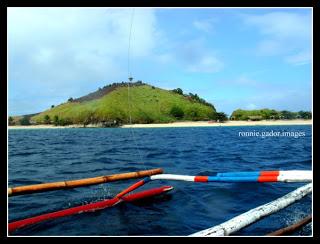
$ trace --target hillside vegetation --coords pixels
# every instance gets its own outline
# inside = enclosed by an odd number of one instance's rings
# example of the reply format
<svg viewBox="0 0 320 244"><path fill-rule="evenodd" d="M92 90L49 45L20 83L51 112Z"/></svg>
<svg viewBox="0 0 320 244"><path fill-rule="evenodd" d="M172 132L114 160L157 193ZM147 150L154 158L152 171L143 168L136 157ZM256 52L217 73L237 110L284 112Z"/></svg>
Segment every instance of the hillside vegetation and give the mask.
<svg viewBox="0 0 320 244"><path fill-rule="evenodd" d="M283 111L279 111L272 109L249 110L246 110L238 109L233 112L230 118L234 120L261 120L276 119L274 120L284 119L288 120L295 119L311 119L312 116L311 112L306 111L292 112L284 110Z"/></svg>
<svg viewBox="0 0 320 244"><path fill-rule="evenodd" d="M38 124L59 124L63 125L72 124L85 124L104 123L129 124L129 115L131 115L131 123L158 123L173 122L179 120L210 120L215 119L217 113L213 105L208 103L201 99L196 95L191 96L158 88L139 82L138 84L134 83L130 83L129 96L128 93L128 83L117 83L120 85L110 85L98 90L96 93L92 93L79 99L69 99L67 102L47 110L30 118L30 122Z"/></svg>

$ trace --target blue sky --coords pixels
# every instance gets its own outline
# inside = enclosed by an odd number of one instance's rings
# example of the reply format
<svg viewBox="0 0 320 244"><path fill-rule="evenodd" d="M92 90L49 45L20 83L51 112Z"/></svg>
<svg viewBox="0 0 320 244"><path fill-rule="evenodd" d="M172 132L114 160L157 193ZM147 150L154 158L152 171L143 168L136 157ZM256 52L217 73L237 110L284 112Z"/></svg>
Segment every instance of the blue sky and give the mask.
<svg viewBox="0 0 320 244"><path fill-rule="evenodd" d="M214 104L217 110L230 114L237 108L250 109L269 108L294 111L303 110L311 110L312 68L311 42L312 10L307 8L134 8L131 45L130 68L133 78L166 89L182 88L185 93L196 93L201 97ZM128 45L132 8L8 8L8 15L9 115L19 115L39 112L64 102L70 97L80 97L112 82L127 81L128 73Z"/></svg>

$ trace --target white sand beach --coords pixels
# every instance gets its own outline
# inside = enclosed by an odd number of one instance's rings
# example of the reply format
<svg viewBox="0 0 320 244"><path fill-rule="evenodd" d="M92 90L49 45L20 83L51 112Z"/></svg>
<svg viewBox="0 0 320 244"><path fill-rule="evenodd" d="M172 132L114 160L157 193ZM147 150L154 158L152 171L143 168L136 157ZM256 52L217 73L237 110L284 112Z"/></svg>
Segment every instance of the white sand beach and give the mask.
<svg viewBox="0 0 320 244"><path fill-rule="evenodd" d="M120 128L155 128L178 127L200 127L223 126L258 126L281 125L312 125L312 120L273 120L275 121L269 120L265 120L261 121L229 121L222 123L213 122L209 121L195 121L175 122L171 123L153 124L140 124L124 125ZM79 124L79 125L60 126L48 125L41 125L19 126L8 126L9 129L52 129L75 128L83 128L83 125ZM86 126L86 128L99 128L100 126L91 124Z"/></svg>
<svg viewBox="0 0 320 244"><path fill-rule="evenodd" d="M123 125L122 128L152 128L177 127L198 127L219 126L258 126L279 125L312 125L312 120L273 120L275 121L269 120L264 120L262 121L229 121L222 123L206 121L176 122L172 123L158 124L141 124Z"/></svg>
<svg viewBox="0 0 320 244"><path fill-rule="evenodd" d="M27 126L17 125L15 126L8 126L8 129L56 129L73 128L81 128L84 126L82 125L74 125L62 126L46 125L29 125ZM98 127L96 126L92 126L88 125L87 127Z"/></svg>

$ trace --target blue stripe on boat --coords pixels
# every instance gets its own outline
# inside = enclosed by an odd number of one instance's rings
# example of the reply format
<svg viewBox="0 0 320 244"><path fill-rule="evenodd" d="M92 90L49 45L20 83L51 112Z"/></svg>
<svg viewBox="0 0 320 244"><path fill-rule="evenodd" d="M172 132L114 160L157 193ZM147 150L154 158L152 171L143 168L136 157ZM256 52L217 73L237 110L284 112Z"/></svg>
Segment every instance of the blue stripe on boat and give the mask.
<svg viewBox="0 0 320 244"><path fill-rule="evenodd" d="M256 171L254 172L229 172L223 173L219 173L215 176L222 177L250 177L257 176L257 178L260 174L260 171Z"/></svg>
<svg viewBox="0 0 320 244"><path fill-rule="evenodd" d="M259 176L252 176L234 177L221 177L209 176L208 178L208 182L258 182L258 180Z"/></svg>

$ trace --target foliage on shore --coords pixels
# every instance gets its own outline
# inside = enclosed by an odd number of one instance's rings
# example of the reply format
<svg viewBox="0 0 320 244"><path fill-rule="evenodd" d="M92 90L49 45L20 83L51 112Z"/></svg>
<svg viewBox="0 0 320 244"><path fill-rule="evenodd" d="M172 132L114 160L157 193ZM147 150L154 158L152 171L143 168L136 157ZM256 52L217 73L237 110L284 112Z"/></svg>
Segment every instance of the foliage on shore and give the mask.
<svg viewBox="0 0 320 244"><path fill-rule="evenodd" d="M313 117L312 116L311 112L306 111L292 112L284 110L283 111L279 111L271 109L250 110L245 110L239 109L234 111L230 117L231 120L268 120L272 119L277 120L281 119L282 120L303 119L310 119Z"/></svg>

